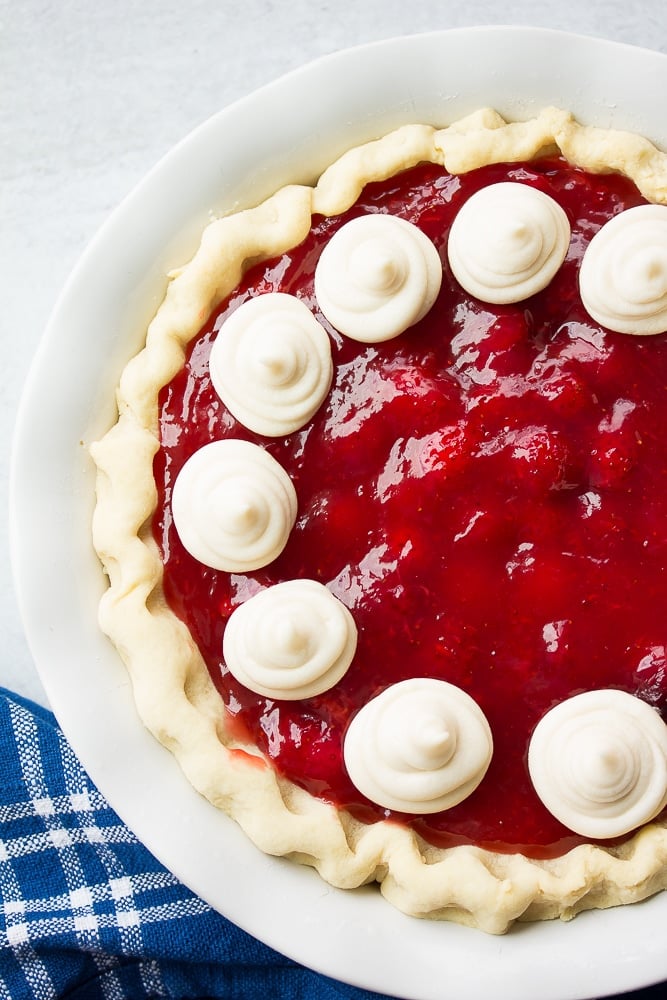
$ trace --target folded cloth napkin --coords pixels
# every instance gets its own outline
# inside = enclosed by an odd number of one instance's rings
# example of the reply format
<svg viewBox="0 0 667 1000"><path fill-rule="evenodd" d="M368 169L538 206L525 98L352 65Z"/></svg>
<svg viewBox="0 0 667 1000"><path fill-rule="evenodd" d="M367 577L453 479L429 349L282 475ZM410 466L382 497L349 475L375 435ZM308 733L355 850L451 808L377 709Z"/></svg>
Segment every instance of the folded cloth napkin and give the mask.
<svg viewBox="0 0 667 1000"><path fill-rule="evenodd" d="M292 1000L377 1000L378 994L348 986L306 969L266 947L222 917L172 876L127 829L86 775L50 712L0 688L0 1000L70 998L74 1000L142 1000L148 998L219 998L249 1000L270 996Z"/></svg>
<svg viewBox="0 0 667 1000"><path fill-rule="evenodd" d="M143 1000L147 998L224 998L228 1000L266 1000L266 996L299 1000L378 1000L379 995L341 983L306 969L266 947L221 916L174 878L127 829L86 775L50 712L0 688L0 1000L49 1000L66 997L72 1000ZM664 985L624 995L643 1000L664 996Z"/></svg>

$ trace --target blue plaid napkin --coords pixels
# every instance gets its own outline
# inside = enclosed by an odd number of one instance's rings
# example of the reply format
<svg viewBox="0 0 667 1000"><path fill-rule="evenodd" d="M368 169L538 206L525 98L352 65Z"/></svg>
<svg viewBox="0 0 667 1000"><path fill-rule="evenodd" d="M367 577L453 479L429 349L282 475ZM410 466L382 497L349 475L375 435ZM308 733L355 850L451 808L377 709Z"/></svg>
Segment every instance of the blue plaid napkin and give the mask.
<svg viewBox="0 0 667 1000"><path fill-rule="evenodd" d="M229 1000L266 1000L267 996L300 1000L368 1000L379 995L344 985L306 969L269 949L219 915L172 876L127 829L86 775L49 712L0 688L0 1000L71 998L75 1000L142 1000L148 998L225 998Z"/></svg>
<svg viewBox="0 0 667 1000"><path fill-rule="evenodd" d="M0 688L0 1000L69 998L73 1000L142 1000L146 998L224 998L228 1000L266 1000L266 996L301 1000L378 1000L379 995L345 985L306 969L266 947L219 915L172 876L127 829L86 775L50 712ZM664 985L625 995L642 1000L664 996Z"/></svg>

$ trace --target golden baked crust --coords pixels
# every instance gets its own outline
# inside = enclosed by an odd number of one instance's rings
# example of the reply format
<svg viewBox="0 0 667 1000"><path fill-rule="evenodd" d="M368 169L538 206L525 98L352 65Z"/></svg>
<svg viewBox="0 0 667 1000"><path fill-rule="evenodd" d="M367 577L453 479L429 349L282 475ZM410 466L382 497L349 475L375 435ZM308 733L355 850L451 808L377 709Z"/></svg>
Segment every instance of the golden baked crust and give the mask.
<svg viewBox="0 0 667 1000"><path fill-rule="evenodd" d="M355 203L364 186L424 161L438 163L454 174L496 162L519 161L558 151L573 164L594 172L616 170L629 176L647 199L667 204L667 156L643 138L629 133L581 126L565 111L549 108L528 122L507 123L493 110L482 110L442 130L426 125L407 126L348 152L331 165L314 186L288 185L260 205L214 221L205 230L193 260L172 275L167 294L149 328L144 349L125 367L117 393L118 421L91 450L98 471L93 540L110 582L100 606L100 623L127 665L139 714L152 734L173 753L193 786L211 802L234 818L262 851L311 865L332 885L349 889L376 880L386 898L403 911L416 916L458 921L494 933L504 933L515 920L570 918L583 909L634 902L667 887L667 823L650 823L619 848L584 845L555 860L535 861L520 855L497 854L471 846L441 849L430 846L409 830L386 821L367 826L279 777L252 746L239 746L225 729L225 710L187 627L168 609L161 587L162 565L150 528L157 497L152 468L158 442L158 393L184 365L185 349L218 304L235 288L248 264L279 255L300 243L309 232L312 214L337 215Z"/></svg>

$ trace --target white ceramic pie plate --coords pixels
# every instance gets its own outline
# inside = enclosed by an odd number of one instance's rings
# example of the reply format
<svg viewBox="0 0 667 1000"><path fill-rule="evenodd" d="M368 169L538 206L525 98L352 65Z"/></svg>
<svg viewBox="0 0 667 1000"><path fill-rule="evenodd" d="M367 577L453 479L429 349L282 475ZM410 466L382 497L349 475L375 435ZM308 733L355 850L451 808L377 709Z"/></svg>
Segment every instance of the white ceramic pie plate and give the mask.
<svg viewBox="0 0 667 1000"><path fill-rule="evenodd" d="M565 1000L605 996L667 979L667 952L660 927L667 926L667 893L635 906L584 914L569 924L557 922L520 926L501 939L454 925L418 921L399 914L372 889L348 893L331 890L311 870L261 855L229 820L208 805L187 784L170 755L153 741L137 720L125 670L96 627L96 606L105 583L88 539L94 483L86 446L113 421L113 389L123 364L139 346L143 330L163 294L166 271L189 257L209 213L260 200L285 182L309 180L345 148L410 120L442 124L486 104L511 117L527 117L548 103L571 109L584 122L636 130L667 147L664 95L667 91L667 56L563 33L501 27L459 30L403 38L346 51L306 66L214 116L171 152L113 214L84 255L65 288L43 340L27 385L17 425L12 480L12 532L16 581L27 634L45 688L62 727L95 782L127 824L177 876L229 918L276 949L331 977L413 1000L476 1000L485 994L499 1000Z"/></svg>

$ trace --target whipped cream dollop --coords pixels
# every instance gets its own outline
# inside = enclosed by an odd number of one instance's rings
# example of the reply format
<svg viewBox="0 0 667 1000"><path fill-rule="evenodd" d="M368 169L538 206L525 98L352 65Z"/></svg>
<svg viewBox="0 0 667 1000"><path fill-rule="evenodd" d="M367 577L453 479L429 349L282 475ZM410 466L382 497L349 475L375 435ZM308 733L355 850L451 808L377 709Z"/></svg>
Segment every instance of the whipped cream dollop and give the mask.
<svg viewBox="0 0 667 1000"><path fill-rule="evenodd" d="M399 217L383 214L359 216L339 229L323 249L315 271L315 294L322 313L339 332L359 342L372 343L393 339L423 318L433 305L441 286L442 266L438 252L431 240L416 226Z"/></svg>
<svg viewBox="0 0 667 1000"><path fill-rule="evenodd" d="M174 484L172 494L172 513L176 530L183 545L196 560L212 568L228 572L245 572L266 566L282 552L296 519L297 499L294 487L288 475L279 463L261 447L241 440L229 439L211 442L194 453L183 465Z"/></svg>
<svg viewBox="0 0 667 1000"><path fill-rule="evenodd" d="M547 287L564 261L570 244L571 230L566 213L555 200L543 192L524 184L509 181L493 184L481 189L469 198L458 212L452 224L448 241L448 258L454 276L467 292L484 302L498 304L519 302Z"/></svg>
<svg viewBox="0 0 667 1000"><path fill-rule="evenodd" d="M557 705L542 718L535 729L529 747L529 769L534 788L545 806L557 819L572 831L588 838L601 839L616 837L632 831L655 817L667 803L667 727L655 709L635 696L621 691L604 689L579 694Z"/></svg>
<svg viewBox="0 0 667 1000"><path fill-rule="evenodd" d="M232 313L222 326L212 347L209 362L210 377L215 390L232 414L251 431L271 437L284 436L301 428L315 413L325 398L331 385L333 370L330 341L327 333L303 302L292 295L276 292L258 296L245 302Z"/></svg>
<svg viewBox="0 0 667 1000"><path fill-rule="evenodd" d="M585 308L592 318L612 331L625 334L652 335L667 331L667 205L643 205L626 210L610 219L592 238L583 256L579 275L580 295Z"/></svg>
<svg viewBox="0 0 667 1000"><path fill-rule="evenodd" d="M413 678L393 685L364 705L351 721L344 740L344 760L351 780L362 794L381 807L408 813L433 813L452 807L470 795L482 780L490 762L493 749L492 736L487 720L477 703L463 690L447 682L429 678Z"/></svg>
<svg viewBox="0 0 667 1000"><path fill-rule="evenodd" d="M307 579L297 579L275 585L255 595L234 610L226 626L223 642L223 657L228 669L239 682L254 692L273 699L303 699L315 696L334 686L348 670L356 651L357 629L351 613L322 583Z"/></svg>

